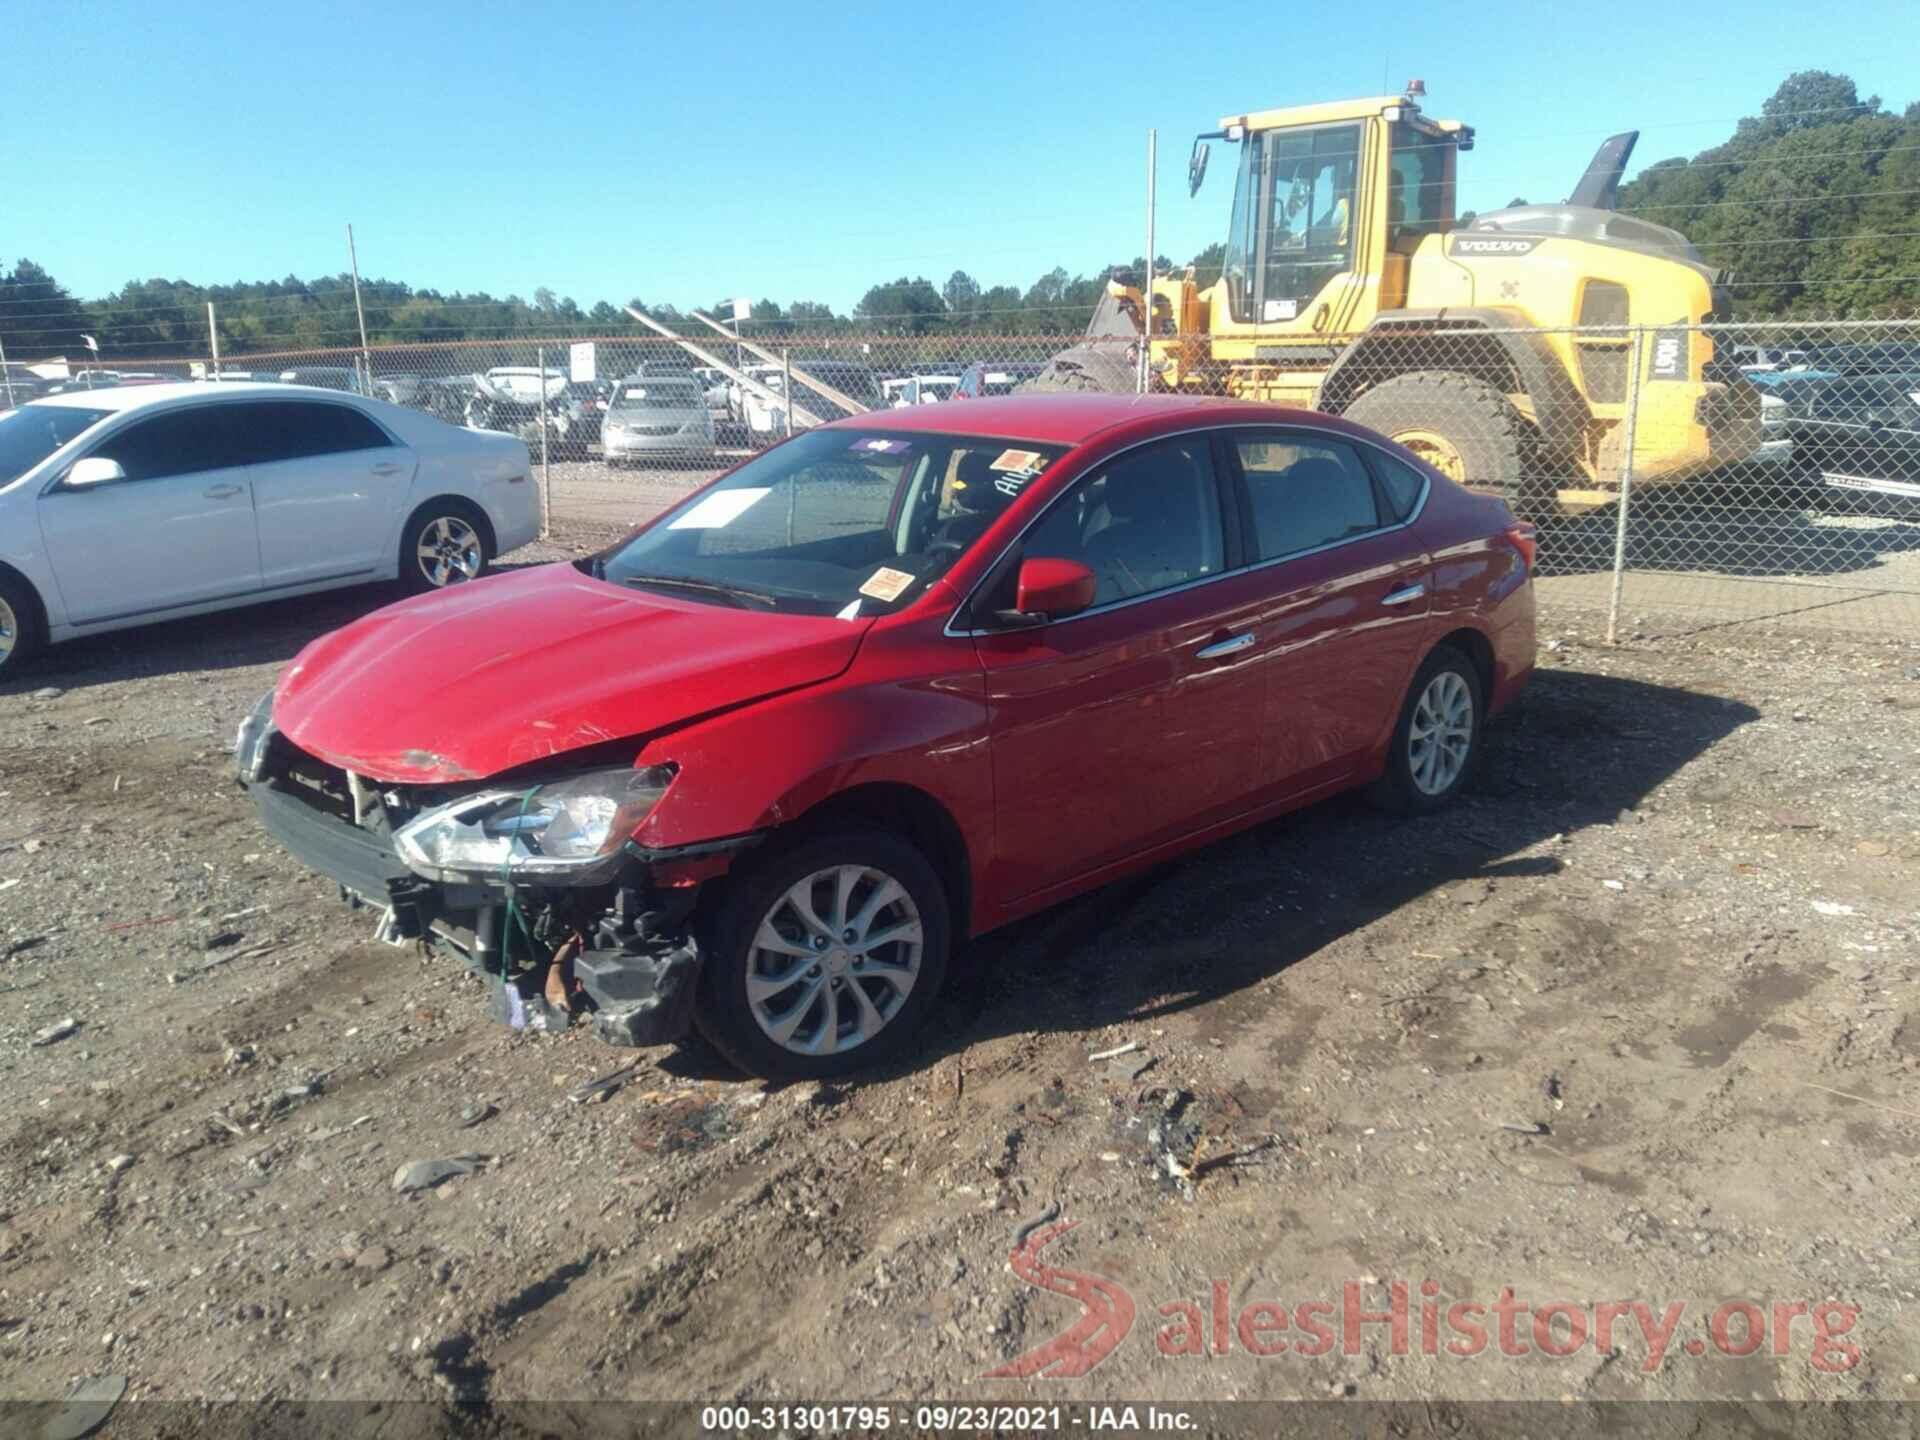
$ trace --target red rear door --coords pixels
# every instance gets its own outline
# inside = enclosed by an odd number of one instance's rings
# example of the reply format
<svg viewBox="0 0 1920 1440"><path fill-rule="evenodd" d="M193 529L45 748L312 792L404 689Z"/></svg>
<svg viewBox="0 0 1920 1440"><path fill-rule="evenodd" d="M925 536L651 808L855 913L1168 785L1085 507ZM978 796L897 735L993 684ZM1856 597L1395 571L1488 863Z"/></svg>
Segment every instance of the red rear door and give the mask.
<svg viewBox="0 0 1920 1440"><path fill-rule="evenodd" d="M1357 771L1397 714L1413 669L1428 643L1431 565L1405 521L1420 498L1379 479L1362 456L1367 447L1314 430L1236 431L1229 448L1244 483L1244 522L1258 573L1266 577L1267 604L1257 622L1266 653L1264 778L1283 794L1297 794L1345 780Z"/></svg>

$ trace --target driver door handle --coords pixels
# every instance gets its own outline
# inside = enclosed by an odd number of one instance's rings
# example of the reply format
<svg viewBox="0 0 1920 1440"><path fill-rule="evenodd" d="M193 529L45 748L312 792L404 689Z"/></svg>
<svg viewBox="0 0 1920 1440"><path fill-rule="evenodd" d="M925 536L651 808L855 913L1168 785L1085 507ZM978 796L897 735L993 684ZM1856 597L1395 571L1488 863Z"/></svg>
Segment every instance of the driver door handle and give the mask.
<svg viewBox="0 0 1920 1440"><path fill-rule="evenodd" d="M224 499L231 498L241 493L245 487L237 484L224 483L210 487L203 492L205 498L214 499Z"/></svg>
<svg viewBox="0 0 1920 1440"><path fill-rule="evenodd" d="M1424 582L1415 582L1398 587L1385 595L1380 603L1385 606L1395 606L1409 603L1422 597L1426 594Z"/></svg>
<svg viewBox="0 0 1920 1440"><path fill-rule="evenodd" d="M405 466L395 462L381 462L371 467L371 473L377 476L389 476L401 473Z"/></svg>

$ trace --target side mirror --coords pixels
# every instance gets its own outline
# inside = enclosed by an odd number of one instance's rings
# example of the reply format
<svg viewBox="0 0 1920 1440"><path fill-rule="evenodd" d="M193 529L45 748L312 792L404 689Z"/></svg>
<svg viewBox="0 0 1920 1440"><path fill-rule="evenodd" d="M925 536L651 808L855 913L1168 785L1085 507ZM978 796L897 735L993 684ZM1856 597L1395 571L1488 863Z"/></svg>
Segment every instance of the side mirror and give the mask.
<svg viewBox="0 0 1920 1440"><path fill-rule="evenodd" d="M1065 618L1088 608L1093 602L1097 588L1095 574L1086 566L1076 561L1051 557L1034 557L1023 560L1018 573L1016 589L1016 611L1035 623Z"/></svg>
<svg viewBox="0 0 1920 1440"><path fill-rule="evenodd" d="M120 463L111 459L95 456L78 460L68 471L63 482L65 488L77 490L125 480L127 475Z"/></svg>
<svg viewBox="0 0 1920 1440"><path fill-rule="evenodd" d="M1196 195L1204 180L1207 168L1210 146L1204 141L1196 140L1190 159L1188 177L1190 198Z"/></svg>

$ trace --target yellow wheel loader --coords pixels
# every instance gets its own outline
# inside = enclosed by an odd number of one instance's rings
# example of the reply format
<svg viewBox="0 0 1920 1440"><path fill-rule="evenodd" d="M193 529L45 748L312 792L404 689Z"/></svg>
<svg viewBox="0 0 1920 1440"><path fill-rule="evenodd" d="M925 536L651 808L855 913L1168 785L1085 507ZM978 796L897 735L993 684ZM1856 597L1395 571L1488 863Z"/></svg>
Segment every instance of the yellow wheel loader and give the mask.
<svg viewBox="0 0 1920 1440"><path fill-rule="evenodd" d="M1626 458L1629 387L1639 392L1632 432L1634 485L1670 483L1753 455L1761 442L1759 394L1698 326L1727 314L1718 273L1679 232L1615 212L1616 191L1638 132L1608 139L1566 204L1518 206L1459 222L1454 206L1457 156L1474 142L1470 126L1421 114L1417 81L1404 94L1232 115L1197 139L1189 169L1190 195L1201 188L1211 140L1239 146L1239 165L1219 280L1201 289L1193 273L1152 279L1150 307L1137 286L1111 282L1083 343L1055 357L1033 388L1131 390L1143 335L1152 388L1229 394L1343 414L1407 445L1454 479L1503 494L1521 512L1594 509L1616 498Z"/></svg>

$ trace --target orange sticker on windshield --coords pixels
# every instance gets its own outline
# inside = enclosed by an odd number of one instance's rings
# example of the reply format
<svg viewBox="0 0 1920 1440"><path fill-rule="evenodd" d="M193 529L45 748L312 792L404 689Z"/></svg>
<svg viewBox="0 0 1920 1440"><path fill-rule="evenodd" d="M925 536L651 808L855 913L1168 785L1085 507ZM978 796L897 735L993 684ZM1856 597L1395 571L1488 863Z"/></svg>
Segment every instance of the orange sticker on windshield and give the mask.
<svg viewBox="0 0 1920 1440"><path fill-rule="evenodd" d="M1019 449L1009 449L1004 451L991 463L990 468L997 470L1012 471L1030 471L1039 469L1043 463L1043 456L1038 452Z"/></svg>
<svg viewBox="0 0 1920 1440"><path fill-rule="evenodd" d="M859 594L884 602L891 602L904 592L916 579L912 574L887 567L880 567L859 589Z"/></svg>

